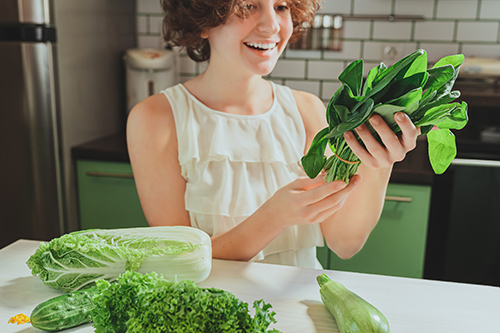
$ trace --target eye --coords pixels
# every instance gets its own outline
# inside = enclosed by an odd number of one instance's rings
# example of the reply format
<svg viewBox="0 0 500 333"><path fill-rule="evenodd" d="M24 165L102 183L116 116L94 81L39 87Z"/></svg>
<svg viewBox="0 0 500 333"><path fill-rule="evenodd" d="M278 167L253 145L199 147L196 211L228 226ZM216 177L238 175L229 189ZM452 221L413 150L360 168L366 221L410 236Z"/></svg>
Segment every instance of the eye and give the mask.
<svg viewBox="0 0 500 333"><path fill-rule="evenodd" d="M281 12L284 11L288 11L290 8L288 3L286 2L284 2L276 6L275 7L276 10Z"/></svg>
<svg viewBox="0 0 500 333"><path fill-rule="evenodd" d="M250 3L244 2L243 4L243 8L246 10L251 10L256 8L256 6Z"/></svg>

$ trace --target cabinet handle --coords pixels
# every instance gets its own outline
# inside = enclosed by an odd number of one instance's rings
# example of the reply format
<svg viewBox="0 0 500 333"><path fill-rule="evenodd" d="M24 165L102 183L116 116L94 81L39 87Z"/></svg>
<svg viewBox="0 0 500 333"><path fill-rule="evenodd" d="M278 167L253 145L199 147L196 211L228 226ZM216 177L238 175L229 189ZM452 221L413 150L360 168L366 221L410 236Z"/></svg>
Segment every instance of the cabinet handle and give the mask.
<svg viewBox="0 0 500 333"><path fill-rule="evenodd" d="M412 202L412 198L408 197L390 196L385 196L385 200L387 201L402 202Z"/></svg>
<svg viewBox="0 0 500 333"><path fill-rule="evenodd" d="M468 159L456 158L452 161L452 165L468 166L479 167L500 167L500 161L492 160L471 159Z"/></svg>
<svg viewBox="0 0 500 333"><path fill-rule="evenodd" d="M120 178L133 179L134 178L133 174L123 174L111 173L93 172L86 172L87 177L88 176L95 177L103 177L116 178Z"/></svg>

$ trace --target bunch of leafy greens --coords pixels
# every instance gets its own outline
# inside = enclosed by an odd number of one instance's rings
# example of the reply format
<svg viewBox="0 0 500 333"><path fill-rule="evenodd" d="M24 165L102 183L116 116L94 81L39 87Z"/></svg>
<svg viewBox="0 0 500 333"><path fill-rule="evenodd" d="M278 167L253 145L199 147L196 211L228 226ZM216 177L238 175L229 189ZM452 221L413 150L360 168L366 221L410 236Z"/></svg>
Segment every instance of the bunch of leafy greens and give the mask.
<svg viewBox="0 0 500 333"><path fill-rule="evenodd" d="M200 230L193 228L176 226L170 227L107 229L73 232L54 239L47 243L43 242L26 263L31 270L33 275L38 275L45 285L68 292L92 286L98 278L112 281L125 271L144 271L148 272L154 270L172 279L176 277L190 279L199 282L208 277L211 267L211 252L210 237Z"/></svg>
<svg viewBox="0 0 500 333"><path fill-rule="evenodd" d="M101 291L94 299L94 307L91 313L94 328L96 333L134 333L151 332L200 333L204 332L213 333L280 332L274 329L268 331L269 324L276 323L274 317L275 313L270 311L271 305L265 303L261 300L254 302L255 313L254 317L250 316L248 305L233 294L227 291L213 288L201 288L191 281L185 280L176 282L168 281L156 273L142 274L135 272L126 272L111 284L104 280L99 280L96 285Z"/></svg>
<svg viewBox="0 0 500 333"><path fill-rule="evenodd" d="M421 134L427 135L429 159L435 173L440 174L446 170L456 155L456 142L451 129L462 129L467 123L467 106L465 102L459 103L453 102L461 93L452 89L464 59L463 55L453 55L442 58L431 68L427 69L427 54L424 50L419 49L388 68L382 63L370 70L363 84L363 59L350 63L338 78L342 84L331 99L326 112L328 126L316 134L309 150L301 161L306 174L311 178L315 178L322 170L326 171L325 181L343 180L347 182L357 171L360 161L345 142L343 134L365 123L375 137L381 142L377 134L367 121L372 114L379 114L396 134L401 131L394 119L395 112L405 112L415 125L421 128ZM325 155L325 149L328 144L333 153L328 159ZM437 125L437 130L430 130Z"/></svg>

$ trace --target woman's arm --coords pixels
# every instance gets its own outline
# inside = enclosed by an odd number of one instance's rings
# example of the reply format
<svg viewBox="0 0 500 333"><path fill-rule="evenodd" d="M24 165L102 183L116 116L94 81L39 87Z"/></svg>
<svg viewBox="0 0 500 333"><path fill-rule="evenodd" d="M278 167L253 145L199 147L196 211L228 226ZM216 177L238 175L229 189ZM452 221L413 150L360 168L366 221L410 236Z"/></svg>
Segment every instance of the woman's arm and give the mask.
<svg viewBox="0 0 500 333"><path fill-rule="evenodd" d="M359 143L351 132L345 133L345 138L352 150L361 159L361 164L356 175L351 179L350 183L354 181L356 185L334 213L324 220L321 224L322 230L329 248L342 258L349 258L359 251L363 246L379 219L384 203L385 194L394 163L403 160L407 152L414 149L418 131L409 119L401 112L394 118L403 131L401 136L396 135L379 116L371 116L370 122L381 138L385 146L380 145L364 124L355 129L365 145L366 149ZM306 150L317 132L327 126L324 105L318 98L310 94L298 92L294 92L296 100L304 120L308 142Z"/></svg>
<svg viewBox="0 0 500 333"><path fill-rule="evenodd" d="M190 225L189 213L185 210L184 195L186 188L186 182L181 173L181 168L178 161L177 137L174 120L170 105L166 97L160 94L149 97L133 108L129 115L127 123L127 145L135 181L143 211L150 226L171 225Z"/></svg>

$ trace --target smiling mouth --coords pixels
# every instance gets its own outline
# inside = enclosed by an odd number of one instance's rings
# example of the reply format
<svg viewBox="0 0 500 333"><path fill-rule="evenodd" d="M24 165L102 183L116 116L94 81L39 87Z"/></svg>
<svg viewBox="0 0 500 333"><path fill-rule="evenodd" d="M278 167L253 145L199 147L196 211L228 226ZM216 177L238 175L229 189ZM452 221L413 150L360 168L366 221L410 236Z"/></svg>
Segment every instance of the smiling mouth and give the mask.
<svg viewBox="0 0 500 333"><path fill-rule="evenodd" d="M272 50L277 47L277 43L245 43L246 46L252 49L260 51L267 52Z"/></svg>

